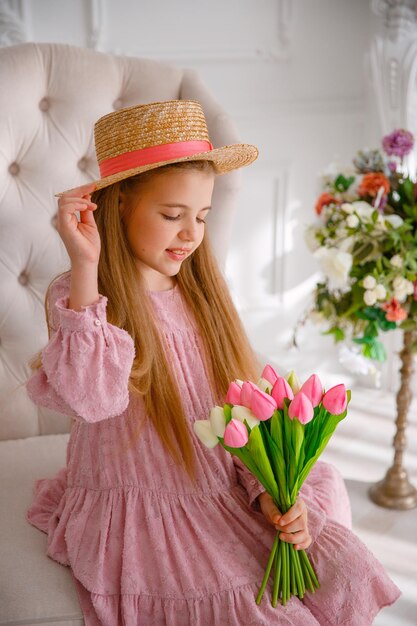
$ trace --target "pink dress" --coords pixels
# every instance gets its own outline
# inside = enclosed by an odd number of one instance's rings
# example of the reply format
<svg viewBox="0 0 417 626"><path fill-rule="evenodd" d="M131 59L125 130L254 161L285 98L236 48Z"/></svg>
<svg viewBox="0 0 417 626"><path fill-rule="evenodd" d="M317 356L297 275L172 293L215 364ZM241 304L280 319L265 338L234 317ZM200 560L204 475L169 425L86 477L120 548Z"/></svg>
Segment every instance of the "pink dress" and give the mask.
<svg viewBox="0 0 417 626"><path fill-rule="evenodd" d="M207 450L193 434L192 421L206 418L214 403L201 354L201 342L177 287L167 292L149 292L156 317L167 340L195 448L199 483L193 487L184 473L174 465L147 419L137 442L128 447L138 421L145 416L142 402L128 396L127 383L134 355L133 339L126 332L106 322L106 297L78 313L67 308L69 275L56 280L51 290L51 322L55 331L43 353L43 367L30 378L27 388L32 401L75 417L68 445L66 466L54 477L37 480L26 520L47 534L47 555L71 570L86 626L263 626L274 624L293 626L369 626L379 609L394 602L401 594L377 560L351 531L349 502L342 478L332 466L318 461L301 491L309 510L309 526L313 541L308 551L322 587L314 594L308 593L303 601L293 597L285 607L273 608L270 603L271 581L259 607L255 601L276 531L265 519L255 498L264 489L240 463L219 446Z"/></svg>

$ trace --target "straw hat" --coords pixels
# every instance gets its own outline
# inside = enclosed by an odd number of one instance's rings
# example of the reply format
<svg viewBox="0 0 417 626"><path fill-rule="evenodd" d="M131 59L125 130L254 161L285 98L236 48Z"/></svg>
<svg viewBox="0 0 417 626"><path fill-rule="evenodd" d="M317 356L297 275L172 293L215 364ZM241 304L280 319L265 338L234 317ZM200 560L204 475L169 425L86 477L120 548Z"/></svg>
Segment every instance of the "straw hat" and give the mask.
<svg viewBox="0 0 417 626"><path fill-rule="evenodd" d="M257 158L258 150L255 146L246 144L233 144L214 149L210 141L206 121L201 104L193 100L171 100L137 105L115 111L102 117L95 123L94 131L96 154L101 176L98 180L94 181L97 190L139 173L168 164L184 161L208 160L213 162L216 173L220 175L249 164ZM55 195L61 196L63 192Z"/></svg>

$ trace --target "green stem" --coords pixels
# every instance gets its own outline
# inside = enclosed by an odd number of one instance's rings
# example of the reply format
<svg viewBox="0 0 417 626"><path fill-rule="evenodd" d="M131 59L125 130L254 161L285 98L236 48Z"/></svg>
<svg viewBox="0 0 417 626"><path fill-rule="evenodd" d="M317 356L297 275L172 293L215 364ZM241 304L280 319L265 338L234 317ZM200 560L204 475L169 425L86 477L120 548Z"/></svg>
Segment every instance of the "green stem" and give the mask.
<svg viewBox="0 0 417 626"><path fill-rule="evenodd" d="M303 579L300 561L299 552L296 550L294 550L295 571L297 587L298 591L298 596L301 600L304 596L305 588L305 584Z"/></svg>
<svg viewBox="0 0 417 626"><path fill-rule="evenodd" d="M292 544L289 544L289 555L290 567L291 589L291 594L296 596L298 592L296 584L295 571L295 550Z"/></svg>
<svg viewBox="0 0 417 626"><path fill-rule="evenodd" d="M261 600L268 580L270 575L270 573L279 541L279 532L277 532L270 554L262 584L256 599L256 603L259 604Z"/></svg>
<svg viewBox="0 0 417 626"><path fill-rule="evenodd" d="M279 586L281 575L282 560L281 555L281 548L282 542L280 541L277 549L275 555L275 568L273 588L272 601L272 606L276 608L279 592Z"/></svg>
<svg viewBox="0 0 417 626"><path fill-rule="evenodd" d="M308 571L312 582L317 589L319 589L320 585L311 564L309 559L305 551L301 549L300 554L300 556L302 560L305 564L306 568Z"/></svg>

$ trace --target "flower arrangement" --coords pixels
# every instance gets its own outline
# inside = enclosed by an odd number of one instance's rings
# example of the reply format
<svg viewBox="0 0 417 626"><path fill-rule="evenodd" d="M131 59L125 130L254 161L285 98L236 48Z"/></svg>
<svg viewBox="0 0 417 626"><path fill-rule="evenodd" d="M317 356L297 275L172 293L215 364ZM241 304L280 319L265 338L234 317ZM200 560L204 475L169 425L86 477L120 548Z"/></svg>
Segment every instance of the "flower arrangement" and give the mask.
<svg viewBox="0 0 417 626"><path fill-rule="evenodd" d="M226 450L240 459L265 488L282 514L286 513L295 503L300 489L314 464L326 446L338 423L345 417L350 394L342 383L324 392L319 376L313 374L302 386L293 372L287 378L279 377L271 365L266 365L257 385L250 381L235 381L230 384L224 406L211 408L209 419L194 421L194 432L207 447L212 448L220 443ZM273 567L273 581L272 604L275 608L279 597L284 606L292 594L302 599L307 589L313 593L320 586L306 552L295 548L294 544L279 540L280 532L277 531L256 602L260 603Z"/></svg>
<svg viewBox="0 0 417 626"><path fill-rule="evenodd" d="M326 334L331 334L336 342L349 338L360 347L360 351L365 357L382 362L386 357L384 346L378 337L380 332L400 328L406 331L417 331L417 185L406 172L405 158L413 149L414 137L408 130L399 129L383 138L381 151L377 149L359 151L353 161L353 168L328 175L323 178L323 191L315 203L317 222L306 229L306 241L325 276L325 280L316 284L313 307L307 316L328 323ZM417 350L415 343L412 350Z"/></svg>

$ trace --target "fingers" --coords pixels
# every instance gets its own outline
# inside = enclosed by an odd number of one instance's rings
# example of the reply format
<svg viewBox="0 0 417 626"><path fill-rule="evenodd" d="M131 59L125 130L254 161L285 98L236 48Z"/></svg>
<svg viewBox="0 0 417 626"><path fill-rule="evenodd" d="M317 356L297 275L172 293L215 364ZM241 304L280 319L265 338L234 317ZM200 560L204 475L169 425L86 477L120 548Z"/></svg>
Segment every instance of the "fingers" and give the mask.
<svg viewBox="0 0 417 626"><path fill-rule="evenodd" d="M259 497L259 499L262 511L266 518L271 524L276 525L281 517L281 513L273 501L272 497L266 492L263 492Z"/></svg>
<svg viewBox="0 0 417 626"><path fill-rule="evenodd" d="M306 549L311 543L311 539L308 528L308 517L307 508L303 500L300 497L296 502L280 519L278 526L281 530L280 537L282 540L295 545L296 549Z"/></svg>

